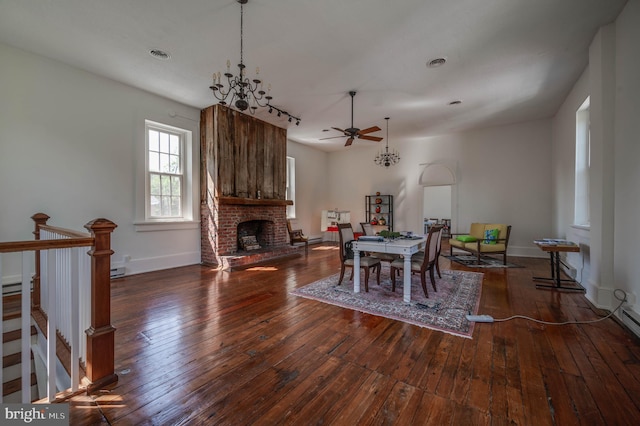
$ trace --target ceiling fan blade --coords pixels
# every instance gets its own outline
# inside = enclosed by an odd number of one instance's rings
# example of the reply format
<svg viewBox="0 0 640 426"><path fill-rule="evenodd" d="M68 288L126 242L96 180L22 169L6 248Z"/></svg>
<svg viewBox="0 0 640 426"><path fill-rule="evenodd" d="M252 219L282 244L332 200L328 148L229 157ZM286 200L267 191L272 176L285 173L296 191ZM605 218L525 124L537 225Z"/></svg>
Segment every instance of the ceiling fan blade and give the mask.
<svg viewBox="0 0 640 426"><path fill-rule="evenodd" d="M383 138L382 137L363 135L358 135L359 139L369 140L372 141L379 142L383 140Z"/></svg>
<svg viewBox="0 0 640 426"><path fill-rule="evenodd" d="M352 137L351 137L346 141L345 146L350 146L353 142L354 138Z"/></svg>
<svg viewBox="0 0 640 426"><path fill-rule="evenodd" d="M377 126L374 126L372 127L358 131L358 135L359 133L360 135L374 132L382 130Z"/></svg>
<svg viewBox="0 0 640 426"><path fill-rule="evenodd" d="M339 136L330 137L317 139L320 140L325 140L337 138L343 138L346 136L344 135L341 135Z"/></svg>
<svg viewBox="0 0 640 426"><path fill-rule="evenodd" d="M333 129L341 132L347 134L345 131L345 130L338 128L334 127L330 127Z"/></svg>

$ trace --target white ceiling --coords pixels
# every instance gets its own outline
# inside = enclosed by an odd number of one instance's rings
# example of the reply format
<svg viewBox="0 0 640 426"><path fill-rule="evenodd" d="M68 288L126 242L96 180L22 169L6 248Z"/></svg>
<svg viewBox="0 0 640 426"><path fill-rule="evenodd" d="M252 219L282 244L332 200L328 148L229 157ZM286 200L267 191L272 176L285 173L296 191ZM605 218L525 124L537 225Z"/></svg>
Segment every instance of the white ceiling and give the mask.
<svg viewBox="0 0 640 426"><path fill-rule="evenodd" d="M340 135L330 127L348 128L351 123L350 90L356 90L354 124L360 129L376 125L383 129L374 136L386 136L384 117L389 116L390 144L395 140L420 140L433 135L552 116L587 64L589 45L600 26L614 21L627 0L250 0L244 7L244 61L251 76L257 65L264 80L272 85L273 104L303 119L299 127L260 110L258 117L287 128L289 138L328 151L369 146L377 143L357 139L351 148L343 148L346 138L318 141L322 138ZM199 109L217 103L210 90L212 72L225 71L227 58L231 60L233 72L240 55L240 4L232 0L0 0L0 41L175 100ZM149 49L161 49L171 54L171 60L162 61L149 56ZM426 61L443 56L448 62L440 68L427 68ZM447 105L453 100L462 100L461 105Z"/></svg>

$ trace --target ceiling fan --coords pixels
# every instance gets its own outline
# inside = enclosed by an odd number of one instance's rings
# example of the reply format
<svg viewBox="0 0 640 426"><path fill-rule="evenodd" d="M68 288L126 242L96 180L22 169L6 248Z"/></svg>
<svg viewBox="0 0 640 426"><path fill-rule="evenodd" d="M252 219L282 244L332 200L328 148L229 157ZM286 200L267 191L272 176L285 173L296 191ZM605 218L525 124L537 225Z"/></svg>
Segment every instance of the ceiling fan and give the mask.
<svg viewBox="0 0 640 426"><path fill-rule="evenodd" d="M384 139L381 137L373 136L369 136L368 133L376 132L382 130L377 126L370 127L362 130L354 127L353 120L353 101L356 91L350 91L349 93L351 97L351 127L344 130L336 127L332 127L332 129L342 132L343 134L342 136L338 136L319 139L324 140L343 137L348 137L345 146L350 146L356 138L378 142L382 141Z"/></svg>

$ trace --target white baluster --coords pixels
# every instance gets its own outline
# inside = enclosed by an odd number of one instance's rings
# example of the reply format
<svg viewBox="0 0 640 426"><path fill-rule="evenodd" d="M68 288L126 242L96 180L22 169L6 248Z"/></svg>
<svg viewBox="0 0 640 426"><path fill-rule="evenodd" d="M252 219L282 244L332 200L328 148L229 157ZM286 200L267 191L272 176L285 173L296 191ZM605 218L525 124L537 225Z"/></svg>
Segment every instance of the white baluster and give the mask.
<svg viewBox="0 0 640 426"><path fill-rule="evenodd" d="M48 313L48 289L49 285L48 268L48 260L47 251L40 251L40 260L41 268L40 266L41 274L41 282L40 295L41 307L42 311L46 314Z"/></svg>
<svg viewBox="0 0 640 426"><path fill-rule="evenodd" d="M71 278L70 287L71 323L70 327L71 333L70 339L71 349L71 388L74 392L78 390L79 380L79 312L78 308L79 302L79 296L80 258L82 255L82 250L79 248L74 248L71 258Z"/></svg>
<svg viewBox="0 0 640 426"><path fill-rule="evenodd" d="M82 362L86 362L86 335L85 331L90 327L90 296L91 274L91 258L88 256L86 251L83 251L83 255L81 265L81 269L80 296L79 300L80 314L80 322L79 331L81 338L80 354Z"/></svg>
<svg viewBox="0 0 640 426"><path fill-rule="evenodd" d="M49 402L55 401L56 389L56 314L55 309L56 287L55 276L56 278L55 250L48 250L48 275L51 280L48 287L48 304L51 308L48 313L47 328L47 361L48 389L47 394Z"/></svg>
<svg viewBox="0 0 640 426"><path fill-rule="evenodd" d="M31 403L31 305L31 284L28 252L24 251L22 254L22 274L21 297L21 369L22 403Z"/></svg>
<svg viewBox="0 0 640 426"><path fill-rule="evenodd" d="M58 283L57 298L58 311L57 309L58 327L61 334L68 340L70 340L69 316L70 302L70 291L69 293L71 274L71 249L62 249L62 264L61 266L62 270L61 279Z"/></svg>

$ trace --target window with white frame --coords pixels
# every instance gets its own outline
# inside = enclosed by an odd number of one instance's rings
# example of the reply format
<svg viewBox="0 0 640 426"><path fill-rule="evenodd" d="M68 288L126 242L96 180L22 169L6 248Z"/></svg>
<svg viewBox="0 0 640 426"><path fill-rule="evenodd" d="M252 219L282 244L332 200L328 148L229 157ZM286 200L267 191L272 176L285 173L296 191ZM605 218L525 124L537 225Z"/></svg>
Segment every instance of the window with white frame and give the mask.
<svg viewBox="0 0 640 426"><path fill-rule="evenodd" d="M295 158L287 156L286 161L286 199L293 201L293 205L288 205L286 213L288 218L295 218L295 166Z"/></svg>
<svg viewBox="0 0 640 426"><path fill-rule="evenodd" d="M145 200L146 204L145 211L146 220L183 220L188 219L184 213L189 210L187 195L189 191L188 185L189 179L185 179L185 169L186 147L189 142L191 135L189 131L158 123L146 121L146 183Z"/></svg>
<svg viewBox="0 0 640 426"><path fill-rule="evenodd" d="M574 224L581 226L590 226L590 210L589 206L590 198L590 180L589 176L590 172L590 98L588 97L576 112L576 149L575 172L575 195Z"/></svg>

